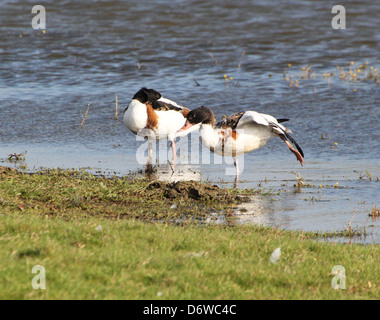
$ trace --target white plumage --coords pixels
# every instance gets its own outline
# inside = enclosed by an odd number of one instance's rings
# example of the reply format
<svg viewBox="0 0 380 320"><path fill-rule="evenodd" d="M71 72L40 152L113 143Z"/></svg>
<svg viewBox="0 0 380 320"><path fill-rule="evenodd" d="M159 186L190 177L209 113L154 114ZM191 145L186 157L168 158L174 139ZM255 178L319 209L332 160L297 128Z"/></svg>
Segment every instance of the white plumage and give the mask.
<svg viewBox="0 0 380 320"><path fill-rule="evenodd" d="M124 112L123 120L126 126L135 134L151 139L156 139L160 140L164 139L168 139L171 143L173 155L172 159L173 165L175 160L176 154L175 144L174 140L177 135L177 131L183 126L186 120L185 117L190 110L169 99L162 97L160 93L152 89L141 88L133 97L129 105ZM149 159L152 153L151 143L149 145Z"/></svg>
<svg viewBox="0 0 380 320"><path fill-rule="evenodd" d="M286 143L289 148L296 156L298 161L303 165L303 152L296 142L290 135L291 131L279 123L289 119L277 119L270 115L260 113L253 111L248 111L237 113L225 118L214 126L215 119L211 110L204 107L200 107L188 113L186 123L180 131L185 132L192 131L194 126L200 128L200 133L202 144L216 154L225 156L225 155L234 157L234 161L238 177L238 169L237 156L250 152L263 146L273 137L279 137ZM289 141L291 141L296 147L295 149Z"/></svg>

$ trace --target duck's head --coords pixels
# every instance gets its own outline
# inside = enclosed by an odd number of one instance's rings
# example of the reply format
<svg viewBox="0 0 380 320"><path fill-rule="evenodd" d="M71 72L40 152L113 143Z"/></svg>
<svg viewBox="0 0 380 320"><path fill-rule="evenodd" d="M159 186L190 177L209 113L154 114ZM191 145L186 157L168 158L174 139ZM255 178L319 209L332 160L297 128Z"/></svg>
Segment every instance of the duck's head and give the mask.
<svg viewBox="0 0 380 320"><path fill-rule="evenodd" d="M148 89L144 87L143 87L134 95L132 99L135 99L142 103L145 103L149 101L155 101L161 98L161 94L157 91L153 89Z"/></svg>
<svg viewBox="0 0 380 320"><path fill-rule="evenodd" d="M191 128L193 129L189 131L189 132L194 130L200 127L202 124L214 126L215 118L213 113L210 109L203 106L200 107L195 109L189 112L186 117L186 122L184 126L177 132L181 132L186 131Z"/></svg>

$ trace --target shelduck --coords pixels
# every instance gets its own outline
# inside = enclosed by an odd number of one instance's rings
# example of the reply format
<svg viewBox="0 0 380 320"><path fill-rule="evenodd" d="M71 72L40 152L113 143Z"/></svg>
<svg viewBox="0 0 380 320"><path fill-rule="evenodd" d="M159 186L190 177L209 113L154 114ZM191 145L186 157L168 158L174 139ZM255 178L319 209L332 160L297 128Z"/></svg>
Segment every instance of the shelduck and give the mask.
<svg viewBox="0 0 380 320"><path fill-rule="evenodd" d="M291 135L291 131L279 123L289 120L287 119L277 119L270 115L260 113L253 111L245 111L233 114L225 118L214 126L215 120L213 112L208 108L202 106L191 111L187 115L185 124L178 132L187 133L199 129L200 137L202 144L213 152L219 155L226 155L234 157L234 164L236 168L236 182L238 179L239 172L237 156L253 151L265 145L271 137L280 137L286 144L290 150L301 164L303 167L303 160L304 156L303 151Z"/></svg>
<svg viewBox="0 0 380 320"><path fill-rule="evenodd" d="M172 164L175 164L176 154L175 138L179 129L182 128L186 121L186 117L190 110L167 98L163 98L159 92L153 89L148 89L143 87L134 95L128 107L125 109L123 119L126 126L134 133L148 139L149 143L149 150L148 159L151 159L152 153L152 148L151 139L167 139L171 142L172 152Z"/></svg>

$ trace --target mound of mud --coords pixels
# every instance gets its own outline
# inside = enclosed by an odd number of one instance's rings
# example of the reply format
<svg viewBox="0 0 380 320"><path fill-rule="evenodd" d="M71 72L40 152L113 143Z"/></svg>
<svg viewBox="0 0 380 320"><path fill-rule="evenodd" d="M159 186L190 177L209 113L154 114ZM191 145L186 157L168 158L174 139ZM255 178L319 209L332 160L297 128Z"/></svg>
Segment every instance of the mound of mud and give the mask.
<svg viewBox="0 0 380 320"><path fill-rule="evenodd" d="M1 166L0 166L0 174L6 174L12 172L17 173L18 171L17 169Z"/></svg>
<svg viewBox="0 0 380 320"><path fill-rule="evenodd" d="M185 181L169 182L155 181L148 184L148 189L158 189L162 190L164 197L171 199L177 198L179 197L187 199L204 200L215 200L232 201L237 199L237 196L232 194L228 190L222 189L215 185L213 186L198 182L194 181Z"/></svg>

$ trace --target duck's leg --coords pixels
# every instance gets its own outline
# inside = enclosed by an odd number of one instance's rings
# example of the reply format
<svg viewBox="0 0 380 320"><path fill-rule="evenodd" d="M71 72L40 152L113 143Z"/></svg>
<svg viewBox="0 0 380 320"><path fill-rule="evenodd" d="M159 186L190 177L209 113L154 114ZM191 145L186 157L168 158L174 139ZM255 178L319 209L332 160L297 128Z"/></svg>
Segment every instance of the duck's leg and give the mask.
<svg viewBox="0 0 380 320"><path fill-rule="evenodd" d="M149 138L148 141L148 154L147 161L146 165L145 172L148 176L148 177L153 173L152 158L152 142Z"/></svg>
<svg viewBox="0 0 380 320"><path fill-rule="evenodd" d="M148 143L148 153L147 164L151 164L152 160L152 142L149 138Z"/></svg>
<svg viewBox="0 0 380 320"><path fill-rule="evenodd" d="M234 186L236 189L238 184L239 178L239 171L238 158L236 157L234 157L234 165L236 169L236 174Z"/></svg>
<svg viewBox="0 0 380 320"><path fill-rule="evenodd" d="M174 173L175 168L176 158L176 146L174 140L169 141L171 142L172 154L172 160L173 161L169 162L172 170Z"/></svg>
<svg viewBox="0 0 380 320"><path fill-rule="evenodd" d="M238 158L236 157L234 157L234 165L236 169L236 175L238 178L239 174L239 171Z"/></svg>

